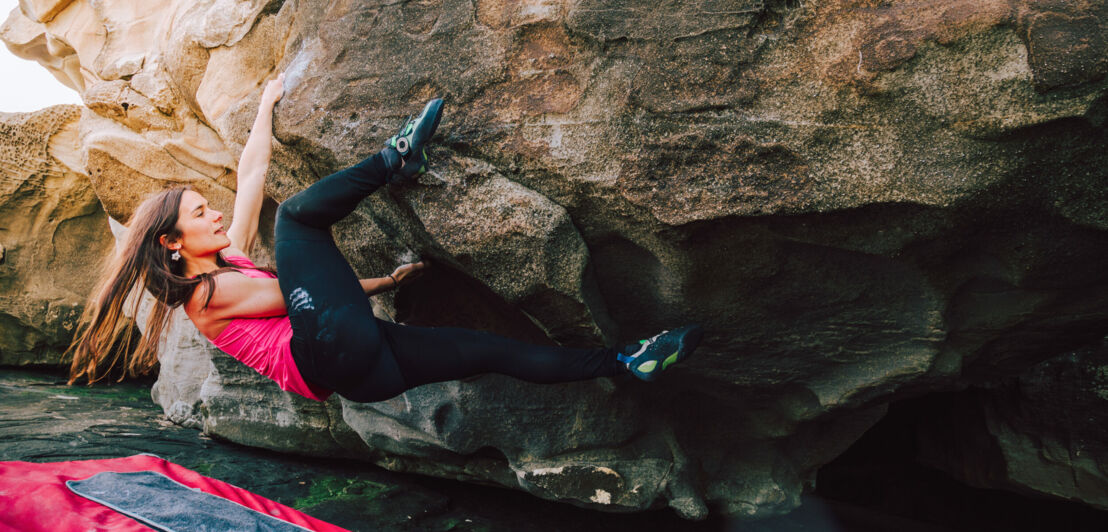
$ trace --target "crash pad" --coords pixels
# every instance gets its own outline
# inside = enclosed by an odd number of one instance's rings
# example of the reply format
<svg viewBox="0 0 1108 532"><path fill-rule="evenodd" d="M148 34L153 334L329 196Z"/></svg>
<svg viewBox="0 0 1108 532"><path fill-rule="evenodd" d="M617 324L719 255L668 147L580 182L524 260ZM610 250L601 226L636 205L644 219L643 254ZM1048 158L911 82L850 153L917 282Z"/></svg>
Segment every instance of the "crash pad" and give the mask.
<svg viewBox="0 0 1108 532"><path fill-rule="evenodd" d="M243 489L203 475L153 455L143 454L128 457L111 459L40 463L13 461L0 463L0 530L59 532L96 530L131 531L152 529L114 509L73 492L64 484L68 481L84 481L102 472L131 473L146 471L156 473L184 486L222 499L312 531L336 532L345 530Z"/></svg>

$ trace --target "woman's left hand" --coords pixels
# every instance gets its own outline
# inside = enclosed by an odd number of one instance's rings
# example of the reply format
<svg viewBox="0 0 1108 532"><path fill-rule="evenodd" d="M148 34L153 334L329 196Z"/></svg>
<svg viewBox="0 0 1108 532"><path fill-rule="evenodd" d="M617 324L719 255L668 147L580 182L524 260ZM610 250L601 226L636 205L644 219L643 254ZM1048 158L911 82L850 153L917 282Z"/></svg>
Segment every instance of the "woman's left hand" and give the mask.
<svg viewBox="0 0 1108 532"><path fill-rule="evenodd" d="M428 267L427 261L421 261L416 263L411 263L402 265L395 270L390 276L396 280L398 286L408 283L422 275L424 270Z"/></svg>

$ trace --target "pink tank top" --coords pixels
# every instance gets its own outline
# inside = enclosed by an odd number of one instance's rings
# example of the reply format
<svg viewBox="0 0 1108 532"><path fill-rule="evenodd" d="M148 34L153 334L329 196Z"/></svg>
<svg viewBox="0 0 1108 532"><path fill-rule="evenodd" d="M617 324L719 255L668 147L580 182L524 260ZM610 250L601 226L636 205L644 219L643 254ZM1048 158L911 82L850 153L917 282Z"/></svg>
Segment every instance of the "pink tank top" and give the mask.
<svg viewBox="0 0 1108 532"><path fill-rule="evenodd" d="M261 318L234 318L216 338L209 340L218 348L277 383L280 388L318 401L326 400L333 392L305 382L296 366L291 354L290 341L293 333L288 315ZM240 272L252 278L276 278L274 274L256 269L256 265L247 258L238 256L225 256L226 260L235 266L243 268Z"/></svg>

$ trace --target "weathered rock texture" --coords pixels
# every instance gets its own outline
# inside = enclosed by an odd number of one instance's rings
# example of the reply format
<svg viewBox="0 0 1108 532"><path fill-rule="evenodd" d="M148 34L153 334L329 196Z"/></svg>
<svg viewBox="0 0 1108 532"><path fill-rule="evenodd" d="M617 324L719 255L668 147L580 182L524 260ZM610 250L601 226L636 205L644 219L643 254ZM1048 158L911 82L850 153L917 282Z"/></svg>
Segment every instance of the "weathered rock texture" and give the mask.
<svg viewBox="0 0 1108 532"><path fill-rule="evenodd" d="M854 1L431 0L390 3L219 0L169 3L26 1L1 30L8 47L41 63L78 91L93 112L80 122L87 170L108 213L125 221L137 197L166 183L190 182L224 209L231 202L235 168L264 80L285 70L287 93L276 109L274 160L266 189L274 205L319 178L376 150L384 138L428 97L443 96L448 107L433 154L437 169L415 186L379 192L336 229L336 237L359 274L376 275L417 254L438 264L425 280L377 302L383 314L407 322L479 327L538 341L590 344L640 337L694 319L709 331L698 357L655 386L620 379L537 387L497 376L426 386L380 404L311 403L285 395L224 356L200 350L212 363L162 373L157 400L172 414L235 441L290 451L353 454L389 467L518 487L540 496L623 512L666 503L690 518L714 509L753 518L788 512L819 469L880 418L891 399L1012 376L1053 355L1098 340L1108 331L1105 98L1107 4L1104 0ZM1096 500L1078 488L1066 497Z"/></svg>
<svg viewBox="0 0 1108 532"><path fill-rule="evenodd" d="M34 113L0 113L0 365L57 364L68 346L81 311L95 280L94 272L103 253L113 245L112 235L106 232L108 219L83 170L77 133L82 110L78 105L54 106Z"/></svg>
<svg viewBox="0 0 1108 532"><path fill-rule="evenodd" d="M956 395L919 423L916 431L921 461L945 471L970 485L981 487L1003 487L1014 491L1044 494L1054 498L1082 501L1102 510L1108 509L1108 361L1108 341L1100 345L1061 355L1032 366L1019 375Z"/></svg>

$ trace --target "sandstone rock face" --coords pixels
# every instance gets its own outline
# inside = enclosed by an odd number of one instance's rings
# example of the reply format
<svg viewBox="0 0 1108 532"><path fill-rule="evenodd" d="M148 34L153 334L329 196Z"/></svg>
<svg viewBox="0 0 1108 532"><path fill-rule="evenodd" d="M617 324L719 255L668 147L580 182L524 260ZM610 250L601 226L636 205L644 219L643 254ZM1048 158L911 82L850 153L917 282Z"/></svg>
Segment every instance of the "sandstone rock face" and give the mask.
<svg viewBox="0 0 1108 532"><path fill-rule="evenodd" d="M31 113L0 113L0 284L0 365L43 365L58 364L71 339L79 316L95 280L94 271L103 252L112 246L111 234L106 232L108 220L82 168L77 134L81 111L78 105L52 107Z"/></svg>
<svg viewBox="0 0 1108 532"><path fill-rule="evenodd" d="M1015 491L1034 493L1067 500L1081 501L1100 509L1108 509L1108 483L1104 473L1108 459L1108 438L1105 421L1108 403L1108 344L1103 343L1046 360L1029 368L1019 375L957 396L920 423L917 429L921 461L946 472L970 485L985 487L1002 487Z"/></svg>
<svg viewBox="0 0 1108 532"><path fill-rule="evenodd" d="M1108 187L1104 187L1108 3L1042 0L850 1L732 0L659 4L637 0L440 0L388 3L211 0L199 3L27 2L0 30L10 49L39 61L82 94L91 111L79 126L87 171L108 213L125 221L138 196L167 183L190 182L225 211L234 195L234 163L248 134L263 82L285 70L287 94L277 107L265 221L278 201L370 153L429 96L444 96L448 110L432 153L437 168L414 186L378 192L334 231L357 272L374 276L418 255L437 264L422 282L376 301L382 316L403 322L478 327L530 340L582 345L640 338L690 320L704 323L709 333L697 357L655 386L620 379L537 387L496 376L427 386L379 404L304 405L221 355L160 377L158 403L216 434L247 443L296 452L349 453L396 469L493 482L581 505L623 511L668 504L687 517L703 516L709 506L750 519L792 510L818 470L880 418L891 399L1015 376L1048 357L1103 338L1108 328Z"/></svg>

